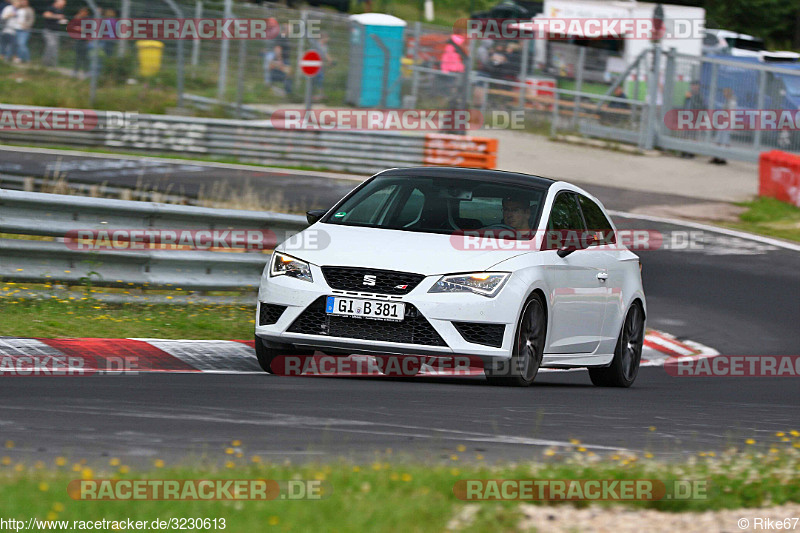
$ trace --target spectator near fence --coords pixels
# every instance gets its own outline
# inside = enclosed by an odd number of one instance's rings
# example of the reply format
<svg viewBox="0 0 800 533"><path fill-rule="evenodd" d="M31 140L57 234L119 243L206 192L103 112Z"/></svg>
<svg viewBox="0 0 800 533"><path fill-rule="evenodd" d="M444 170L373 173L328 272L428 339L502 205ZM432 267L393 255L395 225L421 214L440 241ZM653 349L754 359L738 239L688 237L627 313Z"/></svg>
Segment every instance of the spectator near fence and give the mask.
<svg viewBox="0 0 800 533"><path fill-rule="evenodd" d="M738 104L732 89L726 86L723 90L723 96L724 100L723 109L730 112L738 108ZM722 147L730 147L731 141L731 133L729 129L718 129L715 138L715 143ZM709 163L723 165L727 163L725 159L717 157L713 157Z"/></svg>
<svg viewBox="0 0 800 533"><path fill-rule="evenodd" d="M82 78L88 69L89 63L89 41L84 39L74 39L75 61L73 71L74 76ZM75 16L76 24L79 24L79 20L90 16L89 8L81 7Z"/></svg>
<svg viewBox="0 0 800 533"><path fill-rule="evenodd" d="M44 23L43 37L45 46L43 57L43 63L48 66L56 66L58 63L60 34L63 28L68 22L64 12L66 5L66 0L55 0L51 6L43 13Z"/></svg>
<svg viewBox="0 0 800 533"><path fill-rule="evenodd" d="M2 23L2 30L0 33L0 53L5 60L10 62L13 58L15 54L16 42L17 21L16 12L20 0L15 0L4 8L0 14L0 23Z"/></svg>
<svg viewBox="0 0 800 533"><path fill-rule="evenodd" d="M630 112L631 107L627 97L622 86L619 85L614 89L613 96L618 99L627 100L625 101L615 100L608 103L606 107L607 111L601 114L601 124L614 126L624 123ZM574 111L579 114L580 110L577 109Z"/></svg>
<svg viewBox="0 0 800 533"><path fill-rule="evenodd" d="M102 49L106 57L111 57L113 53L113 49L115 42L117 30L117 14L115 10L111 8L106 8L103 12L103 17L108 20L109 20L112 31L113 39L105 39L101 41L102 45Z"/></svg>
<svg viewBox="0 0 800 533"><path fill-rule="evenodd" d="M707 108L707 105L701 91L700 82L695 81L690 84L690 90L686 93L683 108L689 110L702 110ZM696 131L689 131L687 134L687 140L696 140L698 136ZM687 152L682 152L680 157L689 159L694 158L694 154Z"/></svg>
<svg viewBox="0 0 800 533"><path fill-rule="evenodd" d="M330 55L329 46L329 34L322 32L319 39L311 41L311 47L319 53L322 61L322 66L317 75L312 78L312 86L315 93L313 98L315 102L320 101L324 98L324 79L326 68L333 65L335 62Z"/></svg>
<svg viewBox="0 0 800 533"><path fill-rule="evenodd" d="M30 54L28 44L31 32L35 19L35 11L29 5L28 0L19 0L19 7L16 12L16 16L18 19L15 37L16 51L15 63L30 63Z"/></svg>

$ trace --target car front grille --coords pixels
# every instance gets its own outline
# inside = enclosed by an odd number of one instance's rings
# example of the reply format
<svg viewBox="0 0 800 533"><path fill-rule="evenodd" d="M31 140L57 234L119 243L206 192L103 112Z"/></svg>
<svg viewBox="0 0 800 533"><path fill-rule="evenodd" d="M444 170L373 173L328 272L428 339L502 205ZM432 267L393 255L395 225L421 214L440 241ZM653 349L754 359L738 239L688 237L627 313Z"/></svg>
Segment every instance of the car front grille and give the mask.
<svg viewBox="0 0 800 533"><path fill-rule="evenodd" d="M454 326L461 335L467 342L501 348L505 329L505 324L499 324L475 323L469 322L453 322Z"/></svg>
<svg viewBox="0 0 800 533"><path fill-rule="evenodd" d="M325 305L326 297L322 296L309 305L292 324L287 331L293 333L297 333L367 340L435 346L446 346L445 342L414 305L406 303L404 321L386 321L330 315L325 312Z"/></svg>
<svg viewBox="0 0 800 533"><path fill-rule="evenodd" d="M329 286L337 290L369 292L377 294L400 295L407 294L426 277L420 274L373 269L366 268L323 266L322 271Z"/></svg>
<svg viewBox="0 0 800 533"><path fill-rule="evenodd" d="M262 303L260 304L259 317L259 325L268 325L275 324L286 309L287 306L283 306L274 304Z"/></svg>

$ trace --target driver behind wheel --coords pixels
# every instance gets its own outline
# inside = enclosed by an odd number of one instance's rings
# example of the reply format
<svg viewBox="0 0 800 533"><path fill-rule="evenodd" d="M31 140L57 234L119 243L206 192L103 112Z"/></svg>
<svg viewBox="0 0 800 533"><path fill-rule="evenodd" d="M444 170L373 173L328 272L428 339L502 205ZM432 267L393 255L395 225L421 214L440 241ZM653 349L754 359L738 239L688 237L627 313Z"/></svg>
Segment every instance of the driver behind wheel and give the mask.
<svg viewBox="0 0 800 533"><path fill-rule="evenodd" d="M503 224L519 232L530 232L531 207L528 201L510 197L505 197L502 202Z"/></svg>

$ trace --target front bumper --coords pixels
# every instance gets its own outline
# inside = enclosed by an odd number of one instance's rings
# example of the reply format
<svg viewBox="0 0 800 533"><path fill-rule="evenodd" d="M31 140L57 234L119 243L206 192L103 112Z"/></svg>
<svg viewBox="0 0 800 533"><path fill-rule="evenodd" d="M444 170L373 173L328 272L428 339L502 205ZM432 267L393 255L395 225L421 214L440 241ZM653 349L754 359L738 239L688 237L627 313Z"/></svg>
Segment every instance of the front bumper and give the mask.
<svg viewBox="0 0 800 533"><path fill-rule="evenodd" d="M255 334L269 344L332 350L366 354L473 355L489 359L510 357L517 320L527 285L511 276L506 284L493 299L470 293L427 293L441 275L428 276L406 295L390 296L365 292L353 292L333 289L326 282L319 266L311 265L313 283L285 276L262 278L259 294L259 308L256 315ZM413 306L444 342L440 345L390 341L379 338L366 340L342 336L309 334L289 331L293 324L307 309L321 298L329 295L338 295L389 301L400 301ZM452 322L505 324L501 347L494 347L467 341ZM262 302L287 307L274 324L259 326L258 318ZM360 321L369 321L369 319L346 319Z"/></svg>

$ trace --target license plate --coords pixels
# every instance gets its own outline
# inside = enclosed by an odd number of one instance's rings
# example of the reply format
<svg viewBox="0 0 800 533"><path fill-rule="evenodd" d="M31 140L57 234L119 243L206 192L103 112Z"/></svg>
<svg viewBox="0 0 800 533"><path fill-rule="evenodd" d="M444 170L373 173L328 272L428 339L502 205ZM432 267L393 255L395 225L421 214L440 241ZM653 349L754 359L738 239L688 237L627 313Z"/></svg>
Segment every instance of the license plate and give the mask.
<svg viewBox="0 0 800 533"><path fill-rule="evenodd" d="M383 320L402 321L404 317L405 309L405 304L401 302L392 302L329 296L326 302L326 313L333 315L349 316Z"/></svg>

